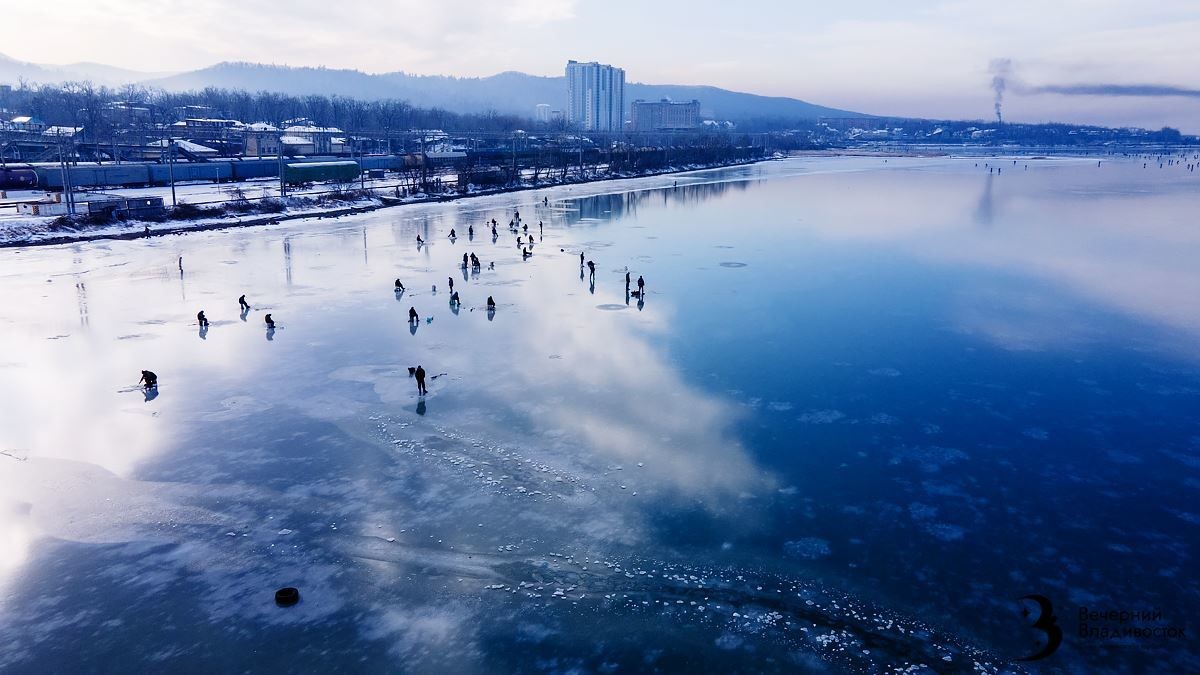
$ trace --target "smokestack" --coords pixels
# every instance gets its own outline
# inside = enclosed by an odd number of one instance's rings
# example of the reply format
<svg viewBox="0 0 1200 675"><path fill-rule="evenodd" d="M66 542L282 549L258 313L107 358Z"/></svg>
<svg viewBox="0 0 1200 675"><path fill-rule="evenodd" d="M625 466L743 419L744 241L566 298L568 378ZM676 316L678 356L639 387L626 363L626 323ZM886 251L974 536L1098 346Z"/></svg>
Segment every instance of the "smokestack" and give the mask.
<svg viewBox="0 0 1200 675"><path fill-rule="evenodd" d="M991 81L991 85L994 92L994 108L997 119L998 125L1002 125L1002 104L1005 91L1007 87L1007 80L1011 74L1012 64L1011 59L1004 58L992 59L989 67L989 71L993 76Z"/></svg>

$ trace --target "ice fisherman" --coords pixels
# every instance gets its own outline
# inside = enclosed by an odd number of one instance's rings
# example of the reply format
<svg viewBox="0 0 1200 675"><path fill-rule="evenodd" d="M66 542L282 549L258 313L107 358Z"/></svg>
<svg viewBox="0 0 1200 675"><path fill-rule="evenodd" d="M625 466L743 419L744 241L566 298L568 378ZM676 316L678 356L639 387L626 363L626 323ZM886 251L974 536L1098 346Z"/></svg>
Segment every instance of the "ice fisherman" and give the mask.
<svg viewBox="0 0 1200 675"><path fill-rule="evenodd" d="M151 371L145 370L141 370L141 377L139 380L139 384L145 383L144 384L145 389L157 388L157 375Z"/></svg>
<svg viewBox="0 0 1200 675"><path fill-rule="evenodd" d="M425 384L426 372L421 365L418 365L414 373L417 385L419 395L423 395L427 394L427 389Z"/></svg>

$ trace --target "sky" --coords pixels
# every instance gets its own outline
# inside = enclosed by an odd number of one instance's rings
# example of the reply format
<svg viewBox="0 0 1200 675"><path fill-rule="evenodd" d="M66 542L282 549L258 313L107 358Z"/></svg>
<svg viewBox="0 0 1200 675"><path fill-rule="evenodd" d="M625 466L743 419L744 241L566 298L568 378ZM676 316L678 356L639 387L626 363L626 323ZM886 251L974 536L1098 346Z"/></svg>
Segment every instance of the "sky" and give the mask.
<svg viewBox="0 0 1200 675"><path fill-rule="evenodd" d="M629 81L663 84L707 84L741 91L790 97L871 114L942 118L991 119L994 115L993 64L1007 60L1003 112L1008 121L1061 121L1155 128L1167 125L1200 134L1200 0L1009 0L987 3L976 0L858 0L854 2L663 0L495 0L474 2L465 0L291 0L282 3L251 0L60 0L54 3L5 2L0 14L8 26L54 25L52 45L43 30L6 30L0 51L15 59L40 63L95 62L143 71L182 71L230 61L481 77L508 70L559 76L567 59L597 60L624 67Z"/></svg>

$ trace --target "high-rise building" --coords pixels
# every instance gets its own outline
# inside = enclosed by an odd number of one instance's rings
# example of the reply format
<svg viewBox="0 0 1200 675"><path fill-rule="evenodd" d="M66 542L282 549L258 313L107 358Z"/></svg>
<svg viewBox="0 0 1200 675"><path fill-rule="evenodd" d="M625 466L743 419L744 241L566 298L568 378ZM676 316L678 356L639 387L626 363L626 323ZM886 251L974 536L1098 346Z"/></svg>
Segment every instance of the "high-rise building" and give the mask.
<svg viewBox="0 0 1200 675"><path fill-rule="evenodd" d="M698 100L678 104L666 98L656 102L649 102L639 99L633 102L630 109L631 129L635 131L660 131L692 129L700 125L700 104Z"/></svg>
<svg viewBox="0 0 1200 675"><path fill-rule="evenodd" d="M540 103L535 105L535 122L546 123L551 122L551 105L544 103Z"/></svg>
<svg viewBox="0 0 1200 675"><path fill-rule="evenodd" d="M567 62L566 75L568 92L567 121L581 130L590 131L622 131L624 124L625 102L625 73L623 69L595 62L582 63L572 60Z"/></svg>

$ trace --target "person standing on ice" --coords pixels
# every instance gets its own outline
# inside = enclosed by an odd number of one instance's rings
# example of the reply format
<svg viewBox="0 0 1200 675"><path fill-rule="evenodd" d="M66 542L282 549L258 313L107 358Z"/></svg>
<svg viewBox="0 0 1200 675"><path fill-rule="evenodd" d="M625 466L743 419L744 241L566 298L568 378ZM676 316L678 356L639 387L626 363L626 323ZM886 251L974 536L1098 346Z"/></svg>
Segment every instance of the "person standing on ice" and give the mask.
<svg viewBox="0 0 1200 675"><path fill-rule="evenodd" d="M487 311L492 312L496 311L496 304L492 296L488 296L486 305Z"/></svg>
<svg viewBox="0 0 1200 675"><path fill-rule="evenodd" d="M419 316L417 312L414 307L410 307L409 313L409 323L415 323L419 322Z"/></svg>
<svg viewBox="0 0 1200 675"><path fill-rule="evenodd" d="M453 294L454 286L454 282L453 277L448 277L448 282L449 289Z"/></svg>
<svg viewBox="0 0 1200 675"><path fill-rule="evenodd" d="M581 252L580 255L580 265L582 268L585 264L585 257L583 252Z"/></svg>
<svg viewBox="0 0 1200 675"><path fill-rule="evenodd" d="M239 297L238 301L240 308L244 312L249 311L250 306L246 300L246 296L244 294Z"/></svg>
<svg viewBox="0 0 1200 675"><path fill-rule="evenodd" d="M587 266L589 270L589 274L593 279L595 276L595 263L592 261L587 261Z"/></svg>
<svg viewBox="0 0 1200 675"><path fill-rule="evenodd" d="M202 310L197 313L197 322L200 327L207 327L209 324L209 322L205 315L205 312Z"/></svg>
<svg viewBox="0 0 1200 675"><path fill-rule="evenodd" d="M395 292L401 293L405 292L405 288L400 279L398 277L395 281Z"/></svg>
<svg viewBox="0 0 1200 675"><path fill-rule="evenodd" d="M640 296L644 295L644 291L645 283L644 279L640 274L637 281L638 289Z"/></svg>
<svg viewBox="0 0 1200 675"><path fill-rule="evenodd" d="M425 384L426 372L421 365L418 365L414 373L418 390L418 394L422 396L427 394L427 389Z"/></svg>
<svg viewBox="0 0 1200 675"><path fill-rule="evenodd" d="M266 325L269 330L275 330L275 323L271 315L273 314L267 313L264 320Z"/></svg>

